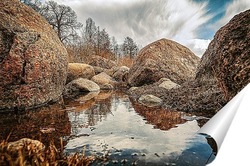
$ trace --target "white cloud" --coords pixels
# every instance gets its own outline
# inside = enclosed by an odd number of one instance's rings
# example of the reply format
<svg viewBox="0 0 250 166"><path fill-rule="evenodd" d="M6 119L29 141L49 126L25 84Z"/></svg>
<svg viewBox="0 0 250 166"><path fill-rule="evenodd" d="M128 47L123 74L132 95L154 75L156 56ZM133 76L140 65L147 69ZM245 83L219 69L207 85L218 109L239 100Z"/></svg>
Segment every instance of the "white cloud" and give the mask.
<svg viewBox="0 0 250 166"><path fill-rule="evenodd" d="M229 3L226 7L225 14L214 26L215 29L217 30L221 27L228 23L235 15L248 9L250 9L250 1L248 0L235 0L231 3Z"/></svg>
<svg viewBox="0 0 250 166"><path fill-rule="evenodd" d="M189 40L187 44L186 43L187 47L189 47L198 57L202 57L203 53L205 52L208 47L208 46L211 41L212 40L207 39L209 40L201 39L192 39L190 40Z"/></svg>
<svg viewBox="0 0 250 166"><path fill-rule="evenodd" d="M191 0L158 0L156 1L148 0L86 0L82 1L78 0L54 0L60 3L62 3L71 7L77 14L80 22L84 23L89 16L102 28L106 28L109 34L116 37L119 43L122 43L125 37L128 36L132 37L138 44L144 46L154 41L162 38L166 38L174 40L186 46L195 46L195 44L189 44L192 39L198 38L196 34L198 27L207 22L212 17L206 14L206 7L207 3L196 3ZM195 50L193 47L191 50Z"/></svg>

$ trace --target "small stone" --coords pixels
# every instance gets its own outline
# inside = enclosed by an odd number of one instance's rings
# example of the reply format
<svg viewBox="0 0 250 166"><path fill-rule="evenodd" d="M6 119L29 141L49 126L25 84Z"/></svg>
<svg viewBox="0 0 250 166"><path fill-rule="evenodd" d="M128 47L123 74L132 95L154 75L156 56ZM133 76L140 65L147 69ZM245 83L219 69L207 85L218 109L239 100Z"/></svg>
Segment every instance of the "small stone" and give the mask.
<svg viewBox="0 0 250 166"><path fill-rule="evenodd" d="M162 99L160 99L160 98L153 95L149 95L151 94L147 95L142 95L139 99L138 101L142 104L146 106L151 107L158 106L162 104Z"/></svg>
<svg viewBox="0 0 250 166"><path fill-rule="evenodd" d="M125 164L129 161L126 159L122 159L121 162L123 164Z"/></svg>
<svg viewBox="0 0 250 166"><path fill-rule="evenodd" d="M118 164L118 160L112 160L113 165L114 164Z"/></svg>

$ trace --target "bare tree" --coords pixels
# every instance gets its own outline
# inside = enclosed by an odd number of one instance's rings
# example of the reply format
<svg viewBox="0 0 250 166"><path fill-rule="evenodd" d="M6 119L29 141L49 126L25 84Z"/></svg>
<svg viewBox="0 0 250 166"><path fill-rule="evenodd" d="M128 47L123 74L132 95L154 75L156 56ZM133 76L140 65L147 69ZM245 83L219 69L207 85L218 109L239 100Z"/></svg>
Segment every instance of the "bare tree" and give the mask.
<svg viewBox="0 0 250 166"><path fill-rule="evenodd" d="M29 6L35 10L36 12L40 12L40 11L42 4L40 0L21 0L19 1Z"/></svg>
<svg viewBox="0 0 250 166"><path fill-rule="evenodd" d="M76 30L83 26L82 25L82 24L78 22L77 21L77 16L75 12L68 6L62 5L60 5L53 1L48 1L41 8L39 13L46 18L46 19L53 28L57 33L60 40L64 43L68 43L78 37Z"/></svg>

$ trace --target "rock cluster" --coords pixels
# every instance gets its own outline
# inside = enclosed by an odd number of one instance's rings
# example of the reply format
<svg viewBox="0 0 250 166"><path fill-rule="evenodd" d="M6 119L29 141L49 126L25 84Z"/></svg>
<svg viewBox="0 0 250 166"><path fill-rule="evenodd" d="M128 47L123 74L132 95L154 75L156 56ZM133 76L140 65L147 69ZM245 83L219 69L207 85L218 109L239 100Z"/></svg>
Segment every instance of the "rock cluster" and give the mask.
<svg viewBox="0 0 250 166"><path fill-rule="evenodd" d="M167 90L162 84L158 82L153 84L147 85L141 87L130 89L129 93L136 98L138 98L143 95L148 94L154 95L164 100L164 107L175 109L182 111L194 111L207 112L207 116L214 115L214 112L218 111L245 86L250 82L250 25L249 27L250 19L250 9L237 15L227 24L218 30L203 56L199 65L195 79L186 81L178 87ZM131 72L134 67L129 71Z"/></svg>

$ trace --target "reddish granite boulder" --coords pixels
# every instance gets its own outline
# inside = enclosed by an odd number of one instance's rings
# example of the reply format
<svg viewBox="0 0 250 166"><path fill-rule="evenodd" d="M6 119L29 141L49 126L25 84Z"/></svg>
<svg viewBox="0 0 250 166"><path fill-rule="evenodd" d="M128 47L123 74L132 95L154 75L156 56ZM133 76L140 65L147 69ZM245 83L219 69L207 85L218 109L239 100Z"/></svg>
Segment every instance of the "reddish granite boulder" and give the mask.
<svg viewBox="0 0 250 166"><path fill-rule="evenodd" d="M200 80L215 79L220 87L224 95L225 99L229 100L234 96L245 86L250 82L250 9L235 16L224 26L217 31L213 39L209 45L201 60L201 63L198 68L198 72L196 78Z"/></svg>
<svg viewBox="0 0 250 166"><path fill-rule="evenodd" d="M180 44L176 42L169 40L165 39L161 39L150 44L145 47L140 51L134 64L130 70L128 76L128 82L130 86L141 86L145 84L150 84L158 81L162 78L167 78L176 83L181 84L188 80L194 78L197 67L198 66L199 58L187 48Z"/></svg>
<svg viewBox="0 0 250 166"><path fill-rule="evenodd" d="M67 52L64 46L60 41L57 35L45 19L29 7L16 0L9 0L7 1L0 1L0 109L25 108L37 107L46 103L57 100L61 95L66 81L67 71Z"/></svg>

